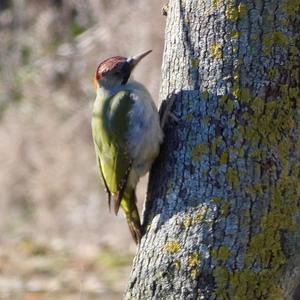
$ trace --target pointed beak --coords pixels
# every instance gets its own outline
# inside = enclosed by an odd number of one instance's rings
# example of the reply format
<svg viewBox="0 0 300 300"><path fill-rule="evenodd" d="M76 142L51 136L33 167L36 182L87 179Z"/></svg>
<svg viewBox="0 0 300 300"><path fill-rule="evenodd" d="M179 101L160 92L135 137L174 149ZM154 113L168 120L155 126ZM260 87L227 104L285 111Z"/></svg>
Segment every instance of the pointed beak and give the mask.
<svg viewBox="0 0 300 300"><path fill-rule="evenodd" d="M152 50L148 50L148 51L142 53L131 58L128 58L127 61L131 67L132 69L145 57L152 52Z"/></svg>

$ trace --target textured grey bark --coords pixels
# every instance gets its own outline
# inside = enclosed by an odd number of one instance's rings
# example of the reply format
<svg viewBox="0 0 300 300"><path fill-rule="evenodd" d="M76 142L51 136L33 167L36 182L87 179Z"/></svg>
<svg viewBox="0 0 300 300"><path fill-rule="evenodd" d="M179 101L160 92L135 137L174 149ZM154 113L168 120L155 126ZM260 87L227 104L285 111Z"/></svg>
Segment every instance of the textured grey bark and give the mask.
<svg viewBox="0 0 300 300"><path fill-rule="evenodd" d="M177 96L173 111L179 120L178 124L169 122L165 132L165 141L158 159L152 168L144 214L145 235L137 252L125 299L291 299L300 280L300 237L299 204L300 194L299 173L300 169L299 78L299 0L255 1L226 1L170 0L167 19L165 48L162 74L161 99L165 99L173 93Z"/></svg>

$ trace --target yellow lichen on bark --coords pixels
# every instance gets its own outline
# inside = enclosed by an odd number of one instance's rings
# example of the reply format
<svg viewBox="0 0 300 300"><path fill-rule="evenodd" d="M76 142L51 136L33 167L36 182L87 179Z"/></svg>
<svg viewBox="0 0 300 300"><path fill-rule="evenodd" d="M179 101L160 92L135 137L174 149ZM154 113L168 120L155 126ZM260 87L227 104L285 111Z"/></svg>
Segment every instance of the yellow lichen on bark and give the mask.
<svg viewBox="0 0 300 300"><path fill-rule="evenodd" d="M222 45L218 43L216 43L212 45L211 48L211 56L217 59L220 59L222 56Z"/></svg>
<svg viewBox="0 0 300 300"><path fill-rule="evenodd" d="M300 158L300 148L295 140L296 122L295 104L300 108L300 94L299 65L296 60L300 52L295 45L300 36L292 38L281 31L275 31L263 36L263 52L270 56L275 47L280 47L289 53L288 58L283 65L270 68L267 75L270 80L278 80L281 74L285 74L286 78L290 78L289 83L282 82L278 85L278 89L274 96L264 98L253 94L249 88L243 88L240 84L239 70L238 66L232 76L234 80L231 95L226 96L223 107L230 98L238 101L248 108L242 115L243 122L237 125L240 138L253 149L249 153L249 157L258 163L253 163L255 172L262 174L262 168L269 168L268 172L277 172L278 178L273 185L261 178L262 182L250 184L245 188L246 195L256 201L264 201L268 195L269 209L261 218L259 225L259 232L252 235L245 253L244 269L231 272L226 267L228 252L224 251L223 260L219 258L219 250L213 251L212 256L219 261L219 265L215 268L213 273L217 286L215 293L218 299L283 299L283 293L279 284L282 266L286 263L286 257L282 247L282 232L293 232L295 228L295 213L299 210L300 188L299 182L300 164L291 160L292 156ZM225 175L227 183L235 189L240 189L238 175L233 168L229 168ZM300 7L300 1L285 0L283 6L288 15L294 17L294 13ZM237 22L239 17L238 8L229 1L226 10L226 17L233 22ZM277 165L264 165L268 160L270 153L276 153ZM226 163L227 155L225 151L221 156L220 164ZM230 38L235 39L239 38L238 32L233 32ZM251 218L251 212L245 211L244 218ZM227 112L234 113L232 107L226 108ZM252 265L256 265L256 270L251 269ZM244 10L242 14L247 14ZM286 26L290 23L286 22Z"/></svg>
<svg viewBox="0 0 300 300"><path fill-rule="evenodd" d="M163 249L164 251L169 253L174 254L180 252L181 248L181 246L179 242L175 241L169 241L164 245Z"/></svg>

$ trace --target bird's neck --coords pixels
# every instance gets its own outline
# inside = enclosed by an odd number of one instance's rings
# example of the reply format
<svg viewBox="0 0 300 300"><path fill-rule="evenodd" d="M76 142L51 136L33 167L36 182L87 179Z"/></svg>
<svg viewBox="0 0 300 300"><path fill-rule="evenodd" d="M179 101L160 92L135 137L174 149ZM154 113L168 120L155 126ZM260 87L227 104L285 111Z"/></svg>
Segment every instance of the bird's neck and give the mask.
<svg viewBox="0 0 300 300"><path fill-rule="evenodd" d="M110 97L114 92L114 89L109 87L101 86L100 85L97 89L97 97L103 99Z"/></svg>
<svg viewBox="0 0 300 300"><path fill-rule="evenodd" d="M113 95L122 90L126 90L128 86L130 86L136 82L132 80L128 81L128 83L124 84L117 84L111 85L107 84L103 84L97 87L97 96L103 98L111 97Z"/></svg>

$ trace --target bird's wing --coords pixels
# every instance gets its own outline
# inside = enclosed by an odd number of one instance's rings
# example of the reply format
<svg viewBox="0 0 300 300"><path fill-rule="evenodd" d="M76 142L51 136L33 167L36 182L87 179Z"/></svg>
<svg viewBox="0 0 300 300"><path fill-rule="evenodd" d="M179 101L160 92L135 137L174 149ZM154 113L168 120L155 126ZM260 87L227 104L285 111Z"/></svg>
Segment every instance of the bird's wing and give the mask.
<svg viewBox="0 0 300 300"><path fill-rule="evenodd" d="M111 193L105 180L102 169L100 159L98 153L97 156L97 163L98 169L104 184L108 199L108 202L109 210L111 210ZM96 147L96 154L97 152L97 145Z"/></svg>
<svg viewBox="0 0 300 300"><path fill-rule="evenodd" d="M96 148L97 158L99 161L99 168L106 187L112 195L115 202L115 211L117 214L126 186L128 177L131 169L132 159L128 150L128 139L129 116L128 114L132 108L133 102L129 92L121 91L98 104L101 108L97 111L97 105L94 109L92 124L94 141Z"/></svg>

